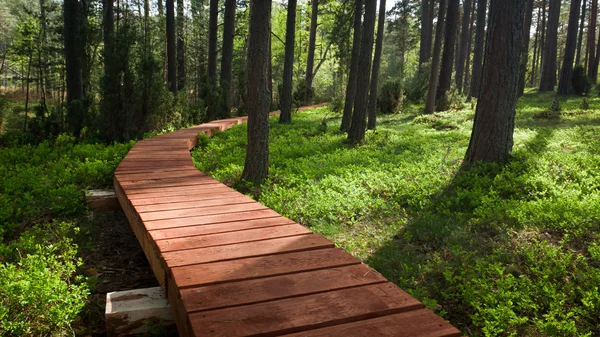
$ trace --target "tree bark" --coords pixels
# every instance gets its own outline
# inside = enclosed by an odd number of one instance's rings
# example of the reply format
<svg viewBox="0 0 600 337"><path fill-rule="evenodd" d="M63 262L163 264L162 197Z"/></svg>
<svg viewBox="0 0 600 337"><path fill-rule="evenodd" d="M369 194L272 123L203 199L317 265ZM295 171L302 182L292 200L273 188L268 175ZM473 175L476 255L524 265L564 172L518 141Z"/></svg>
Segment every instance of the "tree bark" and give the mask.
<svg viewBox="0 0 600 337"><path fill-rule="evenodd" d="M355 6L353 35L353 43L351 55L351 63L349 71L348 82L346 89L345 101L341 125L340 130L345 133L349 130L352 118L352 115L354 104L357 85L357 77L360 53L361 29L361 21L363 2L362 0L355 0Z"/></svg>
<svg viewBox="0 0 600 337"><path fill-rule="evenodd" d="M529 54L530 30L532 23L533 10L534 0L527 0L526 5L524 23L523 32L522 47L522 51L520 64L519 83L518 92L520 97L524 92L525 84L525 80L527 69Z"/></svg>
<svg viewBox="0 0 600 337"><path fill-rule="evenodd" d="M318 15L318 0L312 0L311 15L310 32L309 41L305 79L307 91L306 94L308 94L312 88L313 76L314 60L314 56L316 44L316 34ZM309 101L309 96L305 97L305 101Z"/></svg>
<svg viewBox="0 0 600 337"><path fill-rule="evenodd" d="M373 49L373 41L376 12L376 1L365 1L365 15L361 41L360 53L357 82L364 84L370 83L371 60ZM348 133L348 140L354 144L361 142L364 138L366 126L366 113L368 102L368 95L369 85L361 85L357 87L351 126Z"/></svg>
<svg viewBox="0 0 600 337"><path fill-rule="evenodd" d="M534 42L534 46L533 59L532 70L529 83L530 86L533 86L535 82L537 71L539 51L541 49L538 47L539 43L540 28L541 14L541 8L538 8L537 21L536 26L536 30Z"/></svg>
<svg viewBox="0 0 600 337"><path fill-rule="evenodd" d="M177 83L176 66L177 68L176 59L176 45L175 22L174 4L174 0L166 0L166 24L167 46L167 78L169 89L172 93L176 94L177 90Z"/></svg>
<svg viewBox="0 0 600 337"><path fill-rule="evenodd" d="M470 89L469 94L469 98L472 97L478 98L479 96L481 79L481 72L483 64L483 53L485 42L486 8L487 10L487 0L478 0L477 5L477 16L475 40L473 65L473 69Z"/></svg>
<svg viewBox="0 0 600 337"><path fill-rule="evenodd" d="M458 61L456 71L456 84L458 91L462 93L463 89L464 70L467 57L469 52L468 47L470 38L470 34L469 27L471 15L471 0L463 0L463 9L462 24L459 48L459 51L457 55Z"/></svg>
<svg viewBox="0 0 600 337"><path fill-rule="evenodd" d="M186 82L185 61L185 51L184 28L184 5L183 0L177 0L177 68L178 90L182 90L185 86Z"/></svg>
<svg viewBox="0 0 600 337"><path fill-rule="evenodd" d="M213 86L216 86L217 80L216 76L217 70L217 40L218 18L218 0L210 0L209 35L208 65L208 76ZM255 1L251 2L251 6L255 3L253 2Z"/></svg>
<svg viewBox="0 0 600 337"><path fill-rule="evenodd" d="M440 3L438 13L438 21L435 38L432 61L429 78L428 91L424 113L427 114L431 114L434 112L435 104L435 98L439 73L439 69L441 56L442 40L442 36L444 35L445 25L445 16L447 5L447 0L440 0ZM486 0L479 0L484 1Z"/></svg>
<svg viewBox="0 0 600 337"><path fill-rule="evenodd" d="M543 62L544 54L544 48L546 40L546 35L547 15L547 11L546 0L542 0L541 9L542 7L542 19L541 30L540 49L538 52L539 56L539 60L538 64L539 70L539 76L541 79L541 70Z"/></svg>
<svg viewBox="0 0 600 337"><path fill-rule="evenodd" d="M595 44L596 34L597 17L598 11L598 0L592 0L587 35L587 50L585 63L588 71L588 77L595 83L593 79L593 74L597 72L597 68L595 72L594 69L595 52L596 48Z"/></svg>
<svg viewBox="0 0 600 337"><path fill-rule="evenodd" d="M573 65L576 49L579 17L581 0L571 0L569 19L566 44L561 73L557 91L558 94L563 95L568 95L571 91L571 80L573 69Z"/></svg>
<svg viewBox="0 0 600 337"><path fill-rule="evenodd" d="M548 20L546 36L546 40L543 51L544 55L542 62L542 72L540 82L539 91L553 91L557 80L557 44L558 30L560 14L561 0L550 0L549 5Z"/></svg>
<svg viewBox="0 0 600 337"><path fill-rule="evenodd" d="M270 16L271 0L251 0L249 37L248 46L248 141L244 168L242 178L257 184L264 180L268 176L269 156L269 110L271 102L271 97L268 87L268 53L270 37Z"/></svg>
<svg viewBox="0 0 600 337"><path fill-rule="evenodd" d="M490 22L488 31L481 90L482 93L478 101L472 134L464 163L464 168L468 168L478 161L485 161L498 162L507 159L513 145L513 139L515 112L518 95L518 84L523 26L523 17L525 5L525 0L515 0L511 1L499 0L492 0L490 8Z"/></svg>
<svg viewBox="0 0 600 337"><path fill-rule="evenodd" d="M224 26L223 31L223 40L221 64L220 77L220 85L222 90L224 107L222 117L226 118L230 116L230 87L232 75L233 50L234 40L235 18L236 2L235 0L225 0Z"/></svg>
<svg viewBox="0 0 600 337"><path fill-rule="evenodd" d="M370 91L368 107L368 129L374 130L376 127L377 99L378 81L384 33L384 28L386 12L385 4L387 0L380 0L379 16L374 58L373 61L373 65L371 74Z"/></svg>
<svg viewBox="0 0 600 337"><path fill-rule="evenodd" d="M476 9L475 2L473 2L469 32L469 40L468 42L467 53L465 71L463 86L463 92L467 91L467 88L470 88L470 83L471 59L472 45L474 33L474 25L476 14Z"/></svg>
<svg viewBox="0 0 600 337"><path fill-rule="evenodd" d="M448 109L447 100L447 91L450 91L456 40L457 30L458 24L459 0L449 0L446 18L446 25L444 41L444 47L442 56L438 87L436 94L436 111L443 111Z"/></svg>
<svg viewBox="0 0 600 337"><path fill-rule="evenodd" d="M293 80L294 50L295 44L295 32L296 14L297 0L289 0L288 3L286 27L286 38L285 49L282 91L281 104L281 109L279 123L291 123L292 118L291 114L292 102Z"/></svg>
<svg viewBox="0 0 600 337"><path fill-rule="evenodd" d="M580 22L578 38L577 45L577 50L576 55L575 64L578 65L581 63L581 52L583 39L585 22L587 0L583 0L582 4L581 15L581 22Z"/></svg>
<svg viewBox="0 0 600 337"><path fill-rule="evenodd" d="M432 22L429 17L434 15L430 11L430 3L429 5L430 0L421 0L421 24L420 41L419 64L419 73L422 69L421 68L424 63L428 62L431 56L432 32ZM432 3L435 0L431 0Z"/></svg>
<svg viewBox="0 0 600 337"><path fill-rule="evenodd" d="M81 42L78 38L80 31L80 23L81 19L78 0L65 0L64 5L64 13L63 17L64 21L64 47L66 71L67 103L69 104L74 100L81 100L83 97L82 60L80 53L81 49L79 45Z"/></svg>

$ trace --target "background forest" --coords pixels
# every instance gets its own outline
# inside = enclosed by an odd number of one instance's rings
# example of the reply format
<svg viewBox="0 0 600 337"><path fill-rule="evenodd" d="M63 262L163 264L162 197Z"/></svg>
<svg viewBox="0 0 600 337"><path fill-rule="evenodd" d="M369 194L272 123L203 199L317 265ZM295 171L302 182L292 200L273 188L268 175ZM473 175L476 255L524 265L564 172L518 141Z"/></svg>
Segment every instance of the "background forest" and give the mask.
<svg viewBox="0 0 600 337"><path fill-rule="evenodd" d="M501 25L491 25L509 6L502 0L274 0L270 8L270 30L265 78L270 96L268 111L281 110L281 119L271 118L259 134L242 125L211 139L202 138L193 155L199 169L248 194L282 214L322 234L378 270L469 336L600 336L600 155L600 126L598 0L514 0L519 17L512 39L502 40L509 54L518 49L518 62L504 62L500 72L516 79L514 87L482 88L495 80L485 76L486 65L499 64L493 38ZM256 116L260 111L252 94L255 41L250 23L254 0L0 0L0 173L0 335L104 335L102 297L111 288L104 285L111 270L100 265L101 249L96 241L102 221L85 207L82 190L111 187L115 168L137 140L208 121L235 116ZM485 118L474 115L497 108L507 138L498 151L477 151L475 136ZM262 135L271 145L262 173L244 171L251 153L245 144ZM298 107L327 102L329 106L300 114Z"/></svg>

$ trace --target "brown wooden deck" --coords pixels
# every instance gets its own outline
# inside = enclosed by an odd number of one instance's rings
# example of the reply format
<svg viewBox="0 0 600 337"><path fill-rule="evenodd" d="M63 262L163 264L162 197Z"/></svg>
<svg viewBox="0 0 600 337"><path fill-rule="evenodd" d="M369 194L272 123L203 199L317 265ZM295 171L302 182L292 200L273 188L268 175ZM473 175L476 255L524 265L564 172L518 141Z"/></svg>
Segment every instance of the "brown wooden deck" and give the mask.
<svg viewBox="0 0 600 337"><path fill-rule="evenodd" d="M116 170L114 184L120 202L157 278L166 291L181 336L275 336L289 334L295 336L460 336L459 331L428 310L423 309L423 305L375 271L339 248L327 239L284 217L195 169L189 150L197 144L197 133L211 134L216 130L224 130L243 122L246 118L234 118L205 124L140 141L131 150Z"/></svg>

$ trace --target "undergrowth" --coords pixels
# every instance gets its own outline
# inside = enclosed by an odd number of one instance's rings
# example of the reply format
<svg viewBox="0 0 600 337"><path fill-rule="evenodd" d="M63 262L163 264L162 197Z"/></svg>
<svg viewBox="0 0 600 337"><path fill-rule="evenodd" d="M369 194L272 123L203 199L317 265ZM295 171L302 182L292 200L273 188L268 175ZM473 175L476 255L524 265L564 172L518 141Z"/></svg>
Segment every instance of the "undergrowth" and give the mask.
<svg viewBox="0 0 600 337"><path fill-rule="evenodd" d="M84 305L89 292L88 284L79 271L82 264L77 246L74 242L78 234L78 226L86 212L83 189L104 188L111 185L114 171L133 143L106 145L75 143L74 138L62 134L53 142L46 141L36 146L25 145L0 148L0 240L0 336L52 336L73 335L71 327Z"/></svg>
<svg viewBox="0 0 600 337"><path fill-rule="evenodd" d="M279 125L271 118L270 177L259 189L248 190L262 203L327 237L373 267L462 330L464 334L478 336L600 336L600 154L600 98L588 98L590 110L581 110L582 98L560 98L561 109L558 118L539 118L539 113L550 110L553 96L548 94L527 93L518 103L514 153L510 160L501 164L481 164L467 172L458 171L469 140L473 117L471 105L459 111L440 112L426 118L405 114L379 117L377 131L367 133L366 141L359 147L348 147L343 134L338 133L339 115L322 108L296 114L292 125ZM246 126L239 126L204 141L204 147L193 152L197 168L235 187L247 186L240 179L245 157Z"/></svg>

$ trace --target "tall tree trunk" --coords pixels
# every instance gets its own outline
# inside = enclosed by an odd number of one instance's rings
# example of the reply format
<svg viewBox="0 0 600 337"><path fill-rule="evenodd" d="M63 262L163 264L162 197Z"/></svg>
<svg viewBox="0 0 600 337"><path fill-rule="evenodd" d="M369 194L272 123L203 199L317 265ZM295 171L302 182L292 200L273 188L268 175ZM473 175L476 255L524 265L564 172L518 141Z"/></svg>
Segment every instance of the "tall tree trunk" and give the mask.
<svg viewBox="0 0 600 337"><path fill-rule="evenodd" d="M429 17L434 15L429 10L430 8L430 0L421 0L421 25L420 40L419 63L419 73L422 69L421 68L424 63L428 62L431 56L432 32L432 22ZM435 0L431 0L432 3Z"/></svg>
<svg viewBox="0 0 600 337"><path fill-rule="evenodd" d="M445 25L445 15L447 7L447 0L440 0L440 3L438 13L438 23L436 28L436 32L433 53L432 62L430 72L426 105L424 111L425 114L431 114L434 112L435 104L435 96L437 91L437 87L441 55L442 41L442 36L444 35ZM481 2L487 0L479 0Z"/></svg>
<svg viewBox="0 0 600 337"><path fill-rule="evenodd" d="M477 161L489 161L496 162L506 160L513 146L513 139L515 112L518 95L518 83L522 45L523 17L525 5L525 0L491 0L490 11L490 22L488 31L481 90L482 93L478 101L472 134L464 163L464 168L469 168Z"/></svg>
<svg viewBox="0 0 600 337"><path fill-rule="evenodd" d="M216 84L217 78L216 79L217 65L217 40L218 18L218 0L210 0L209 29L209 39L208 62L208 76L214 88ZM254 5L254 1L251 2L251 6Z"/></svg>
<svg viewBox="0 0 600 337"><path fill-rule="evenodd" d="M544 55L542 63L542 72L540 82L539 91L553 91L557 80L557 41L561 4L561 0L550 0L549 3L548 22L547 27L546 40L543 51Z"/></svg>
<svg viewBox="0 0 600 337"><path fill-rule="evenodd" d="M178 90L182 90L185 86L186 82L185 61L185 51L184 28L184 0L177 0L177 68Z"/></svg>
<svg viewBox="0 0 600 337"><path fill-rule="evenodd" d="M386 10L385 5L387 0L380 0L379 16L376 43L371 76L369 100L367 112L368 114L368 129L374 130L376 127L377 99L378 81L384 33L384 29Z"/></svg>
<svg viewBox="0 0 600 337"><path fill-rule="evenodd" d="M542 19L541 30L540 49L538 53L539 55L539 60L538 64L539 70L539 75L541 79L541 70L543 62L544 56L544 48L546 41L546 36L547 14L547 9L546 0L542 0L542 5L541 3L542 11Z"/></svg>
<svg viewBox="0 0 600 337"><path fill-rule="evenodd" d="M354 24L353 27L353 43L351 55L351 63L349 71L348 82L346 89L345 101L341 125L340 129L344 132L348 131L351 123L356 91L357 85L357 77L360 53L361 29L361 21L363 2L362 0L355 0Z"/></svg>
<svg viewBox="0 0 600 337"><path fill-rule="evenodd" d="M167 46L167 79L170 91L175 94L177 91L176 48L175 20L174 0L166 0L166 24Z"/></svg>
<svg viewBox="0 0 600 337"><path fill-rule="evenodd" d="M305 101L308 102L309 98L308 96L312 89L313 75L314 61L314 57L316 42L316 34L318 15L318 0L311 0L312 2L311 12L310 31L308 51L307 59L307 63L305 75L306 89L307 89L306 94Z"/></svg>
<svg viewBox="0 0 600 337"><path fill-rule="evenodd" d="M538 62L538 56L540 48L538 48L539 42L540 29L541 13L541 8L538 8L537 20L536 25L536 29L534 41L534 46L533 59L532 70L529 82L529 86L533 86L536 78Z"/></svg>
<svg viewBox="0 0 600 337"><path fill-rule="evenodd" d="M65 0L64 5L64 35L64 47L66 70L67 102L69 104L74 100L81 100L83 96L82 65L82 61L80 53L78 34L80 31L80 16L78 0Z"/></svg>
<svg viewBox="0 0 600 337"><path fill-rule="evenodd" d="M476 2L473 2L472 8L470 25L469 30L469 39L468 43L466 60L465 73L463 83L463 92L466 92L470 86L470 75L471 59L472 45L474 33L474 23L476 15Z"/></svg>
<svg viewBox="0 0 600 337"><path fill-rule="evenodd" d="M471 20L471 0L463 0L463 9L462 24L460 40L459 49L457 56L458 59L456 71L456 84L458 91L462 93L463 89L464 70L467 57L469 52L468 48L470 37L469 25Z"/></svg>
<svg viewBox="0 0 600 337"><path fill-rule="evenodd" d="M593 62L593 68L591 80L593 83L597 83L599 66L600 60L600 33L598 36L598 40L596 44L595 58Z"/></svg>
<svg viewBox="0 0 600 337"><path fill-rule="evenodd" d="M24 122L24 127L23 131L27 133L28 115L28 110L30 94L30 79L32 63L33 55L33 50L30 50L28 61L26 80L26 96L25 101Z"/></svg>
<svg viewBox="0 0 600 337"><path fill-rule="evenodd" d="M578 65L581 63L581 52L583 39L585 22L587 0L583 0L582 4L581 15L581 20L579 30L577 45L577 50L576 55L575 64Z"/></svg>
<svg viewBox="0 0 600 337"><path fill-rule="evenodd" d="M586 68L588 71L588 76L591 80L593 77L594 69L594 65L596 45L595 45L598 8L598 0L591 0L591 9L590 13L588 29L587 34L587 50L585 64L586 62Z"/></svg>
<svg viewBox="0 0 600 337"><path fill-rule="evenodd" d="M469 94L469 98L472 97L478 98L479 96L481 79L481 72L483 65L483 51L485 43L486 9L487 11L487 0L477 0L477 16L475 40L474 53L473 68L471 84Z"/></svg>
<svg viewBox="0 0 600 337"><path fill-rule="evenodd" d="M226 118L230 116L230 87L232 75L233 50L234 40L235 16L236 4L236 0L225 0L224 26L223 31L223 40L221 64L220 79L220 83L223 94L223 100L224 106L223 113L224 113L223 117Z"/></svg>
<svg viewBox="0 0 600 337"><path fill-rule="evenodd" d="M368 102L368 94L369 86L364 84L370 83L371 59L372 58L374 29L376 14L376 1L365 1L365 12L360 51L357 82L363 84L357 87L351 126L348 133L348 138L350 142L355 144L361 142L364 138L366 126L366 113Z"/></svg>
<svg viewBox="0 0 600 337"><path fill-rule="evenodd" d="M81 18L78 0L65 0L64 5L64 47L66 72L67 102L67 121L71 132L78 137L83 126L82 111L78 111L77 107L70 105L74 101L81 101L83 98L83 78L82 63L83 59L81 53L83 49L80 45L82 41L78 36L81 32L80 27Z"/></svg>
<svg viewBox="0 0 600 337"><path fill-rule="evenodd" d="M260 183L268 176L269 158L269 110L271 102L271 96L268 90L268 53L271 29L270 24L271 0L251 0L249 37L248 46L248 139L244 170L241 178L256 183Z"/></svg>
<svg viewBox="0 0 600 337"><path fill-rule="evenodd" d="M530 30L532 23L533 10L534 0L527 0L526 4L524 22L522 44L522 50L520 66L518 93L520 97L524 92L525 84L525 80L527 69L529 54Z"/></svg>
<svg viewBox="0 0 600 337"><path fill-rule="evenodd" d="M571 0L569 19L566 44L561 73L557 91L558 94L563 95L569 94L571 90L571 80L573 69L573 64L576 50L578 26L581 0Z"/></svg>
<svg viewBox="0 0 600 337"><path fill-rule="evenodd" d="M285 52L283 76L283 84L281 102L281 109L279 123L291 123L292 94L293 86L293 72L294 58L295 36L296 10L297 4L297 0L289 0L288 3L286 27L286 35Z"/></svg>
<svg viewBox="0 0 600 337"><path fill-rule="evenodd" d="M443 111L449 108L448 104L447 93L450 90L456 39L458 23L459 0L449 0L446 19L446 25L444 41L444 47L442 57L439 81L436 96L437 101L436 106L436 111Z"/></svg>

